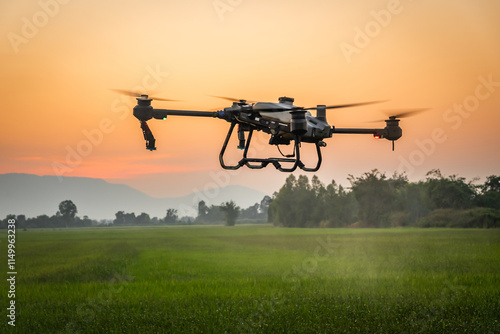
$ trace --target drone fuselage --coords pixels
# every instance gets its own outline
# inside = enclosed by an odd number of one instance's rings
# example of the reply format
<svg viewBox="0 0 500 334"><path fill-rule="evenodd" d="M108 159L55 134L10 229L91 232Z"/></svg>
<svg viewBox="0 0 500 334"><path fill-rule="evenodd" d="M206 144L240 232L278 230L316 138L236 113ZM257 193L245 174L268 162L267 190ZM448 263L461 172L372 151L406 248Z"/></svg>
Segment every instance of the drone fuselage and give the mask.
<svg viewBox="0 0 500 334"><path fill-rule="evenodd" d="M315 143L323 139L332 137L332 127L327 123L325 114L323 117L315 117L308 111L303 111L292 103L294 99L287 97L281 97L279 103L263 102L259 102L252 104L248 104L243 100L239 102L234 102L230 108L225 108L224 112L234 114L237 120L250 126L255 127L255 130L261 130L272 135L270 144L280 143L284 143L288 144L293 138L293 134L299 134L302 142Z"/></svg>

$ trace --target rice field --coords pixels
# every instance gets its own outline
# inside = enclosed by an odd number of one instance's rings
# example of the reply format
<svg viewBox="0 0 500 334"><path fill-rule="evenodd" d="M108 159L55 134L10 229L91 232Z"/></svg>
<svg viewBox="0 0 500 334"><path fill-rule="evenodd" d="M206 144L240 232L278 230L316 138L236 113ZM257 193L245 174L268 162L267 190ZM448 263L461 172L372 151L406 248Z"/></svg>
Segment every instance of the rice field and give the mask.
<svg viewBox="0 0 500 334"><path fill-rule="evenodd" d="M16 327L8 326L8 285L5 279L0 286L3 313L2 332L37 333L416 333L500 333L500 229L291 229L249 225L232 227L217 226L104 228L19 230L16 236ZM2 230L0 262L7 268L7 234Z"/></svg>

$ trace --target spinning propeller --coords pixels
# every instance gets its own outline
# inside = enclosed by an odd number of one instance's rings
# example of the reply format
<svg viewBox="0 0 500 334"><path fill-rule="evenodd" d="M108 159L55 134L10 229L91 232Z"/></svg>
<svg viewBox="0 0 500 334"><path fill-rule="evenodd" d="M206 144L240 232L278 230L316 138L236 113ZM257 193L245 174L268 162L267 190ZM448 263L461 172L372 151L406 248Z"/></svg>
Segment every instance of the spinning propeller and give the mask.
<svg viewBox="0 0 500 334"><path fill-rule="evenodd" d="M159 97L149 96L141 93L137 91L120 89L109 89L111 90L122 95L130 96L133 97L141 99L151 99L160 101L175 102L181 102L180 100L168 99Z"/></svg>
<svg viewBox="0 0 500 334"><path fill-rule="evenodd" d="M256 101L243 99L239 99L230 97L218 96L208 95L211 97L222 99L232 102L241 103L254 103L258 101Z"/></svg>
<svg viewBox="0 0 500 334"><path fill-rule="evenodd" d="M134 97L136 98L139 104L149 105L152 99L160 101L175 102L179 102L179 100L169 99L158 97L145 95L137 91L120 89L109 89L122 95ZM146 120L152 117L152 116L148 114L146 119L140 119L141 127L146 144L146 148L151 151L156 150L155 143L155 139L152 132L147 124ZM137 118L142 118L141 116Z"/></svg>
<svg viewBox="0 0 500 334"><path fill-rule="evenodd" d="M389 119L395 119L411 117L423 112L429 110L429 108L420 108L416 109L400 109L386 110L382 110L383 113L386 114ZM368 121L371 123L385 121L385 119L380 119L373 121Z"/></svg>
<svg viewBox="0 0 500 334"><path fill-rule="evenodd" d="M388 119L378 120L369 122L371 123L385 121L386 125L385 132L373 135L377 138L384 138L392 141L392 149L394 152L394 141L398 139L402 136L402 132L399 126L400 118L405 118L414 116L425 111L429 110L429 108L420 108L416 109L408 109L384 110L383 112L387 115Z"/></svg>
<svg viewBox="0 0 500 334"><path fill-rule="evenodd" d="M295 111L302 111L324 109L334 109L354 107L372 104L381 103L387 101L371 101L369 102L353 103L349 104L333 105L326 106L308 107L298 107L291 105L291 107L286 107L264 108L259 108L258 111L261 112L272 112ZM212 96L210 97L218 98L226 100L233 102L244 103L254 103L258 101L255 101L230 97L218 96ZM293 103L293 98L292 101Z"/></svg>

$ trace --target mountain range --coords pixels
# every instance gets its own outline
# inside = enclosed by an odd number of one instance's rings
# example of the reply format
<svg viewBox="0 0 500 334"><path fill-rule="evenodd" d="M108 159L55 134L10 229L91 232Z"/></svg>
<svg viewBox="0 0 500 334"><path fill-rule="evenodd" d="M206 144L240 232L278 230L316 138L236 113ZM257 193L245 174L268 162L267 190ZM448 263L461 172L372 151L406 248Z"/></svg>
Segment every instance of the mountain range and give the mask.
<svg viewBox="0 0 500 334"><path fill-rule="evenodd" d="M71 200L77 207L79 217L87 216L92 219L114 219L115 213L119 211L140 213L144 212L153 217L164 217L168 208L178 209L178 216L196 216L198 203L201 199L209 205L217 205L230 200L235 201L243 209L260 202L266 194L257 190L242 186L234 185L197 192L181 197L157 198L150 196L145 193L123 184L113 184L102 179L79 177L42 176L30 174L11 173L9 174L0 174L0 220L9 214L23 214L27 217L33 217L44 214L51 216L57 212L59 203L65 200Z"/></svg>

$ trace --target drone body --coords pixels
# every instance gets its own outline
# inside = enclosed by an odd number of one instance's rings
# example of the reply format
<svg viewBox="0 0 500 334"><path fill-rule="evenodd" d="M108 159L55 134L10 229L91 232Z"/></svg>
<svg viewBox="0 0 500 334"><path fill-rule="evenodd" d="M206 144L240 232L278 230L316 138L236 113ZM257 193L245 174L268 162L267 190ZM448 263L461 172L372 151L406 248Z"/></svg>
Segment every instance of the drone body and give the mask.
<svg viewBox="0 0 500 334"><path fill-rule="evenodd" d="M395 116L390 116L384 128L361 129L349 128L337 128L328 124L326 116L327 109L354 107L378 102L371 102L328 106L324 105L308 108L298 107L293 104L294 99L289 97L280 97L278 103L264 102L249 103L245 100L222 97L233 102L232 106L214 112L210 111L177 110L169 109L156 109L151 106L152 99L146 95L137 96L137 104L133 110L134 116L141 122L141 126L146 143L146 148L150 150L156 150L154 137L146 121L153 119L165 119L170 116L211 117L225 120L231 124L219 155L219 160L222 167L226 169L237 169L244 166L254 169L261 169L271 164L277 169L284 172L292 172L298 168L307 171L316 171L320 168L322 160L321 148L326 146L324 139L331 138L334 133L345 134L371 134L376 138L383 138L392 141L394 150L394 141L399 139L402 135L398 117L402 117L424 110L422 109L408 111ZM247 157L254 131L262 131L270 135L269 145L277 145L282 157L258 158ZM243 158L235 165L227 165L224 161L224 155L229 141L236 125L238 125L238 149L243 149ZM300 154L301 143L310 143L315 145L317 154L317 161L315 166L308 167L301 161ZM284 156L278 146L292 144L294 149L293 154ZM316 116L312 116L309 110L316 110ZM134 93L126 93L130 96ZM285 163L288 167L281 165Z"/></svg>

